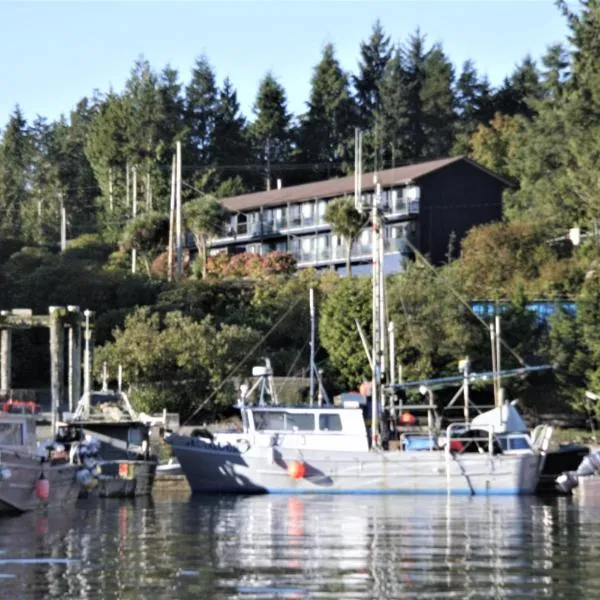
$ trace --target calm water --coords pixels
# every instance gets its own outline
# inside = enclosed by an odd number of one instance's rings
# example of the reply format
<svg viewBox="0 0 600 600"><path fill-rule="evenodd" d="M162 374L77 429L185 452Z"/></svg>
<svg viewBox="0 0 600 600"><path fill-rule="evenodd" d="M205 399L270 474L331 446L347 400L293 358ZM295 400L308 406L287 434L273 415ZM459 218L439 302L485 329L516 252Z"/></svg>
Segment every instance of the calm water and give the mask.
<svg viewBox="0 0 600 600"><path fill-rule="evenodd" d="M348 496L314 497L270 496L239 498L161 496L141 501L95 500L80 501L72 515L28 515L0 520L0 597L13 598L152 598L236 598L240 599L267 598L600 598L600 503L585 506L572 499L466 498Z"/></svg>

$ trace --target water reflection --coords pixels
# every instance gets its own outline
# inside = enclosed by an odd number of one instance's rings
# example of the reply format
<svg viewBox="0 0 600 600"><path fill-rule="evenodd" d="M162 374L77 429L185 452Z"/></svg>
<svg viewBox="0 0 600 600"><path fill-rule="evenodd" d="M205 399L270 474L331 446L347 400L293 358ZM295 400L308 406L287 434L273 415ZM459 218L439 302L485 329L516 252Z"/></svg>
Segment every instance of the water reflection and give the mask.
<svg viewBox="0 0 600 600"><path fill-rule="evenodd" d="M29 515L0 521L0 574L3 596L17 598L304 598L524 598L528 597L565 598L599 596L600 584L596 570L600 537L596 516L599 506L581 506L566 497L542 501L534 498L440 498L323 496L199 497L164 496L140 501L92 500L81 501L71 515Z"/></svg>

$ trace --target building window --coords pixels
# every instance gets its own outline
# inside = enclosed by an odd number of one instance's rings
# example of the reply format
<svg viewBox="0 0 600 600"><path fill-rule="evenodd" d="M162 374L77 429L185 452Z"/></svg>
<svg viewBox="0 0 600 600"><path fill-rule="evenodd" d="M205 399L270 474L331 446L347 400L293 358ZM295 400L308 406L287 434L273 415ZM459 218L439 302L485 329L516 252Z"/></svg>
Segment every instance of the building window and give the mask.
<svg viewBox="0 0 600 600"><path fill-rule="evenodd" d="M301 205L302 215L302 226L309 226L313 225L314 221L314 202L306 202Z"/></svg>
<svg viewBox="0 0 600 600"><path fill-rule="evenodd" d="M319 202L318 200L317 211L317 223L318 225L322 225L326 224L325 217L325 213L327 206L328 202L325 200L320 200Z"/></svg>
<svg viewBox="0 0 600 600"><path fill-rule="evenodd" d="M235 229L239 235L244 235L248 233L248 229L247 216L244 214L241 214L237 215L237 226Z"/></svg>
<svg viewBox="0 0 600 600"><path fill-rule="evenodd" d="M289 210L289 227L299 227L301 224L301 218L300 205L294 204L295 205L290 205Z"/></svg>

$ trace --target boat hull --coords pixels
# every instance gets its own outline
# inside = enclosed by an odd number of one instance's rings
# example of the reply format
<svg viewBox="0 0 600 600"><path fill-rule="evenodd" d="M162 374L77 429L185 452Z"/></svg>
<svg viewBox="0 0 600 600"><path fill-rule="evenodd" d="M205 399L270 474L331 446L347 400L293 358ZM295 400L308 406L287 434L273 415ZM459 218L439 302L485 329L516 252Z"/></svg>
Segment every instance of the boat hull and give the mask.
<svg viewBox="0 0 600 600"><path fill-rule="evenodd" d="M10 470L10 477L0 480L0 514L21 513L48 507L59 507L68 509L74 506L79 494L80 486L76 479L77 466L69 464L58 464L42 463L40 457L2 450L0 454L0 463L2 467ZM43 473L49 484L49 494L47 500L41 500L36 494L36 483Z"/></svg>
<svg viewBox="0 0 600 600"><path fill-rule="evenodd" d="M82 489L79 497L128 498L151 495L156 473L157 461L147 460L116 460L114 461L103 461L98 464L102 472L96 477L97 484L93 489L89 490Z"/></svg>
<svg viewBox="0 0 600 600"><path fill-rule="evenodd" d="M398 452L358 452L304 451L253 447L244 453L183 438L171 441L173 453L177 458L193 492L228 493L299 493L416 494L441 494L484 495L499 494L510 495L534 493L543 463L543 456L537 453L507 454L494 455L474 453L454 454L442 451ZM288 468L293 461L302 461L305 475L297 479L289 475Z"/></svg>

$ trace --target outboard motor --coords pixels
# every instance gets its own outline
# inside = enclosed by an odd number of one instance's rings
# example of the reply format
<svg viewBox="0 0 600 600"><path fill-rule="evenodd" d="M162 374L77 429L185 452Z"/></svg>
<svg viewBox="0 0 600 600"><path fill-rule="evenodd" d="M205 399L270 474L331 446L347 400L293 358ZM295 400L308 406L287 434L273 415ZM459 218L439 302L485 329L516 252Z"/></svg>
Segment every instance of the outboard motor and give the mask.
<svg viewBox="0 0 600 600"><path fill-rule="evenodd" d="M566 493L569 493L579 485L579 478L591 476L600 471L600 451L598 452L591 453L583 459L576 471L566 471L556 478L556 485L559 491Z"/></svg>

